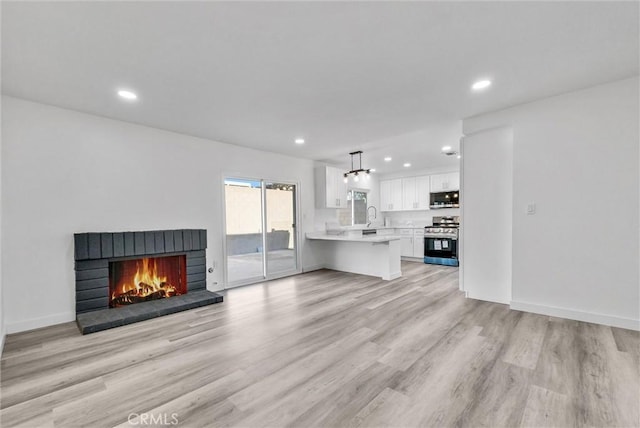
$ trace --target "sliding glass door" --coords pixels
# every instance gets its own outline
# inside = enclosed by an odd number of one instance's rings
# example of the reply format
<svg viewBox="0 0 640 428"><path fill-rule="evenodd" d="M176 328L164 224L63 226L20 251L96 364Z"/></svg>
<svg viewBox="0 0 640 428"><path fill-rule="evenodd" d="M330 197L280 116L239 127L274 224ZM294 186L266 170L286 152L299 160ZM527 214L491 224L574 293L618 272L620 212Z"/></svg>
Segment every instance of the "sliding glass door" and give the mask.
<svg viewBox="0 0 640 428"><path fill-rule="evenodd" d="M297 197L295 184L261 180L254 180L239 178L226 178L224 182L225 186L226 250L227 286L231 287L298 273L296 218L296 205Z"/></svg>
<svg viewBox="0 0 640 428"><path fill-rule="evenodd" d="M296 243L296 231L295 226L296 212L295 208L296 204L296 185L283 183L265 182L266 205L266 237L267 241L266 266L267 278L297 270Z"/></svg>

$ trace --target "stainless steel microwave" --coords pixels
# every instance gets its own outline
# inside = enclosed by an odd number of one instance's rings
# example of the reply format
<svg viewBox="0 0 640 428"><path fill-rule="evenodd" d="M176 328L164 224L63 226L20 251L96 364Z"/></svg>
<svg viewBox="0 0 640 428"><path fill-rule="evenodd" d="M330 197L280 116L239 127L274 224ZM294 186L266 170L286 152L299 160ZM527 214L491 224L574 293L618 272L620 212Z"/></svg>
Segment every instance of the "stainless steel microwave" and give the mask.
<svg viewBox="0 0 640 428"><path fill-rule="evenodd" d="M449 208L459 208L459 191L453 191L449 192L430 193L430 208L434 209Z"/></svg>

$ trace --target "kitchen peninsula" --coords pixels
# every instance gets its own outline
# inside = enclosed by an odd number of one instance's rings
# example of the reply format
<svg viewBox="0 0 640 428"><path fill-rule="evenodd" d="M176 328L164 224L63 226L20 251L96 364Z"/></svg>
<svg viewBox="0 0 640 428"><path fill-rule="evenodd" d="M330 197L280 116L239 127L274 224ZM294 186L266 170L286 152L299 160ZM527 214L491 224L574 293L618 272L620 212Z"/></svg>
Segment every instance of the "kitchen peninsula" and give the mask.
<svg viewBox="0 0 640 428"><path fill-rule="evenodd" d="M394 234L392 229L382 229L373 234L364 234L364 230L347 230L337 234L328 234L324 232L307 233L306 238L313 241L313 246L318 246L323 255L324 265L327 269L380 277L384 280L391 280L401 277L400 250L400 237Z"/></svg>

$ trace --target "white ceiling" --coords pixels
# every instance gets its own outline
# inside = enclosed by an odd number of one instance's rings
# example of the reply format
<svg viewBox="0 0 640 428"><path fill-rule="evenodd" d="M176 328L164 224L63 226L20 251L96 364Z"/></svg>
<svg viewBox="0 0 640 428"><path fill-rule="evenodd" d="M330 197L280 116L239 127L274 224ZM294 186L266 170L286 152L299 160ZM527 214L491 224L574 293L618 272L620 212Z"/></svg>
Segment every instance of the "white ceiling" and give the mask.
<svg viewBox="0 0 640 428"><path fill-rule="evenodd" d="M364 148L368 167L383 153L412 156L414 167L443 166L456 160L436 154L445 141L457 145L458 132L450 132L451 124L462 118L543 97L639 74L638 2L277 2L237 3L189 2L2 2L2 90L6 94L229 143L319 160L348 160L347 152ZM492 89L480 94L469 91L470 83L483 76L494 80ZM129 88L140 94L138 102L124 103L114 95L117 88ZM292 143L299 135L308 141L300 147ZM385 173L402 166L387 164Z"/></svg>

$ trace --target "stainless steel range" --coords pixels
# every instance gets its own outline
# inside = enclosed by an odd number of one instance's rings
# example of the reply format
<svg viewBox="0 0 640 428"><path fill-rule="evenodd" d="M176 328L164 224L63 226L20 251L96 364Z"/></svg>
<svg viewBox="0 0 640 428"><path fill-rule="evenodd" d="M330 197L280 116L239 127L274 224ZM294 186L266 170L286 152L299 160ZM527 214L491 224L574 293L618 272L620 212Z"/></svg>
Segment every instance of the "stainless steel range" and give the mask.
<svg viewBox="0 0 640 428"><path fill-rule="evenodd" d="M458 255L458 246L459 216L443 217L433 217L433 225L425 227L424 254L424 263L454 266L459 266Z"/></svg>

